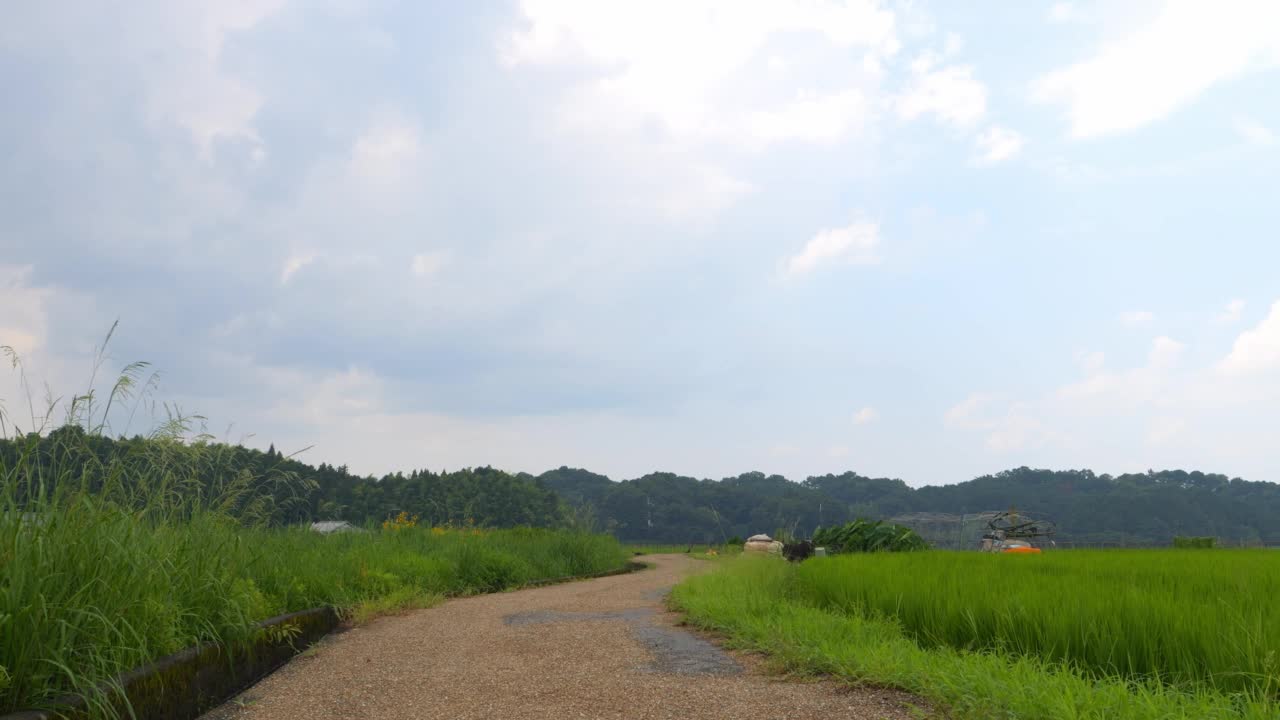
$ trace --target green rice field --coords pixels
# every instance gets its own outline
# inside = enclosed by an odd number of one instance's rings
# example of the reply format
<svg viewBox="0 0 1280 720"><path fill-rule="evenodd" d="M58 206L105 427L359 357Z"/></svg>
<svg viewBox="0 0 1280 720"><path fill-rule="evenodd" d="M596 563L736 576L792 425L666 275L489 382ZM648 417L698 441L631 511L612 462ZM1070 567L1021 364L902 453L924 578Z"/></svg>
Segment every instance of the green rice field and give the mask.
<svg viewBox="0 0 1280 720"><path fill-rule="evenodd" d="M948 707L959 718L1280 718L1280 604L1280 552L1261 550L1149 550L1145 551L1064 551L1029 557L959 552L875 553L811 559L799 565L750 557L725 563L719 571L692 578L676 588L672 600L695 624L726 633L735 643L774 654L790 669L833 674L850 680L905 688Z"/></svg>

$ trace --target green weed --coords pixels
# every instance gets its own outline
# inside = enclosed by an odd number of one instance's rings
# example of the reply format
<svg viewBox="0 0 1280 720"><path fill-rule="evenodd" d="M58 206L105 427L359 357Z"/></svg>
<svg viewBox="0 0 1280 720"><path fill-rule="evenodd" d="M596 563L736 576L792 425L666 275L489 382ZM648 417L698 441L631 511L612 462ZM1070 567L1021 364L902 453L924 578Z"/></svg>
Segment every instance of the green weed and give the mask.
<svg viewBox="0 0 1280 720"><path fill-rule="evenodd" d="M103 443L113 417L124 430L154 385L144 363L127 365L104 398L92 389L104 356L99 350L87 391L64 402L51 396L38 408L28 390L25 434L0 404L0 436L12 437L0 455L0 712L45 707L68 692L84 695L96 715L114 717L112 679L123 672L198 643L244 644L258 635L257 622L276 615L328 604L354 620L438 603L441 598L504 589L543 579L588 574L623 567L628 555L614 538L566 530L524 529L505 530L426 528L404 521L382 530L319 535L306 528L268 526L298 478L282 472L260 477L244 469L229 473L223 454L233 449L192 430L199 418L168 409L165 420L146 437ZM0 347L0 353L28 384L20 360L11 348ZM65 425L48 432L60 403L65 412Z"/></svg>

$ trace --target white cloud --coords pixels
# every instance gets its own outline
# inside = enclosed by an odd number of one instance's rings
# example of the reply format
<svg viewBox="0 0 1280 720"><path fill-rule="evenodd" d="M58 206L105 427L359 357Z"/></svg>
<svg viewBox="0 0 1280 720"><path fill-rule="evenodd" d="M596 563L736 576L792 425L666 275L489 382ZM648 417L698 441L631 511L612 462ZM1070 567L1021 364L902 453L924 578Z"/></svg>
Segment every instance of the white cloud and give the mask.
<svg viewBox="0 0 1280 720"><path fill-rule="evenodd" d="M252 391L260 388L266 390L257 394L256 401L242 402L241 410L249 410L277 427L300 425L310 429L348 426L372 416L386 413L390 394L387 381L370 369L353 366L341 370L260 364L249 354L216 350L210 356L211 364L217 371L233 374L242 386ZM202 398L216 407L221 398Z"/></svg>
<svg viewBox="0 0 1280 720"><path fill-rule="evenodd" d="M959 429L981 429L987 427L988 423L985 417L994 401L992 396L982 393L972 393L962 401L948 410L943 418L947 426Z"/></svg>
<svg viewBox="0 0 1280 720"><path fill-rule="evenodd" d="M1246 306L1246 300L1236 298L1230 301L1221 314L1217 318L1219 322L1229 324L1238 322L1241 319L1243 311Z"/></svg>
<svg viewBox="0 0 1280 720"><path fill-rule="evenodd" d="M1273 438L1256 428L1273 426L1280 406L1280 305L1277 301L1267 321L1239 336L1230 355L1218 364L1191 365L1185 344L1164 336L1152 339L1145 362L1133 367L1112 370L1101 363L1101 353L1076 353L1088 376L1027 399L1009 399L977 392L947 411L946 424L951 430L978 433L985 451L995 453L1019 451L1021 461L1054 466L1068 466L1082 462L1116 472L1172 466L1214 468L1231 474L1265 467Z"/></svg>
<svg viewBox="0 0 1280 720"><path fill-rule="evenodd" d="M591 0L523 0L520 5L527 24L506 37L499 51L506 65L586 65L600 70L570 100L565 114L579 123L613 124L643 131L656 121L670 136L687 139L722 139L755 144L792 139L829 140L859 126L858 116L867 111L858 87L877 78L878 59L893 55L898 49L894 14L873 0L834 2L827 0L747 0L731 3L714 0L661 0L639 4L602 3ZM818 73L831 70L810 60L803 75L795 62L809 55L774 47L774 38L799 35L815 36L839 55L855 61L843 69L844 86L819 90ZM760 89L744 94L743 76L763 53L766 65L777 73L785 68L801 87L811 83L814 88L801 98Z"/></svg>
<svg viewBox="0 0 1280 720"><path fill-rule="evenodd" d="M1269 0L1227 0L1211 3L1194 0L1166 0L1154 18L1132 33L1108 42L1090 59L1046 74L1033 85L1033 96L1039 101L1066 105L1073 137L1087 138L1136 129L1160 119L1191 102L1212 85L1245 72L1280 63L1280 4Z"/></svg>
<svg viewBox="0 0 1280 720"><path fill-rule="evenodd" d="M1059 449L1076 447L1080 436L1066 430L1074 419L1080 417L1136 417L1141 411L1178 405L1175 400L1185 381L1178 364L1186 349L1182 343L1164 336L1153 339L1145 365L1117 372L1106 369L1102 352L1080 352L1075 358L1088 375L1085 379L1059 387L1046 397L1031 402L1006 400L990 394L975 393L953 407L945 415L946 425L955 430L983 432L985 447L995 453L1054 447ZM1163 441L1174 436L1167 423L1157 435Z"/></svg>
<svg viewBox="0 0 1280 720"><path fill-rule="evenodd" d="M750 115L747 122L748 135L762 144L788 140L799 140L818 143L829 143L837 141L848 135L851 129L861 127L870 112L865 94L856 88L826 95L811 92L800 92L795 99L775 109L758 110Z"/></svg>
<svg viewBox="0 0 1280 720"><path fill-rule="evenodd" d="M308 390L301 398L294 397L276 405L272 412L279 419L304 422L314 425L327 425L344 418L359 417L384 412L385 383L375 373L355 367L343 371L314 376L303 374L306 378L302 383L296 382L284 386L289 387L305 383ZM290 380L298 380L298 371L285 369L274 371L291 376Z"/></svg>
<svg viewBox="0 0 1280 720"><path fill-rule="evenodd" d="M1277 144L1277 136L1272 130L1252 118L1241 116L1234 120L1233 127L1238 136L1250 145L1269 147Z"/></svg>
<svg viewBox="0 0 1280 720"><path fill-rule="evenodd" d="M47 337L47 323L46 302L52 292L46 288L35 288L30 285L31 266L16 266L0 264L0 307L3 311L0 315L0 345L9 346L22 358L30 355L43 347ZM7 363L7 358L0 357L0 367Z"/></svg>
<svg viewBox="0 0 1280 720"><path fill-rule="evenodd" d="M380 184L395 184L410 175L416 168L422 153L420 133L414 123L399 114L390 114L378 119L356 138L351 151L351 169L355 176L365 181Z"/></svg>
<svg viewBox="0 0 1280 720"><path fill-rule="evenodd" d="M1147 442L1154 445L1160 445L1170 443L1178 439L1187 427L1187 422L1181 418L1165 416L1161 416L1154 419L1151 423L1147 435Z"/></svg>
<svg viewBox="0 0 1280 720"><path fill-rule="evenodd" d="M801 448L794 444L790 443L779 443L769 447L769 456L776 458L780 458L796 456L801 453Z"/></svg>
<svg viewBox="0 0 1280 720"><path fill-rule="evenodd" d="M1146 365L1124 371L1107 371L1102 364L1098 364L1086 379L1060 387L1056 393L1057 399L1068 402L1096 399L1105 396L1126 407L1134 407L1149 401L1165 389L1169 383L1169 372L1176 367L1185 349L1185 345L1168 337L1161 336L1153 340L1149 351Z"/></svg>
<svg viewBox="0 0 1280 720"><path fill-rule="evenodd" d="M829 447L826 454L830 458L837 459L846 457L851 453L851 449L847 446L838 444Z"/></svg>
<svg viewBox="0 0 1280 720"><path fill-rule="evenodd" d="M879 413L875 408L868 406L862 408L855 413L853 417L853 422L858 425L863 425L875 422L879 419Z"/></svg>
<svg viewBox="0 0 1280 720"><path fill-rule="evenodd" d="M281 271L280 280L281 285L287 284L296 273L305 267L315 262L319 257L318 253L311 251L303 251L292 254L286 258Z"/></svg>
<svg viewBox="0 0 1280 720"><path fill-rule="evenodd" d="M1060 23L1071 22L1079 17L1079 11L1072 2L1056 2L1051 7L1049 15L1049 21L1056 23Z"/></svg>
<svg viewBox="0 0 1280 720"><path fill-rule="evenodd" d="M821 230L808 242L800 253L788 259L785 268L786 275L797 276L811 271L822 264L839 260L852 265L865 265L878 263L880 259L877 251L880 243L879 230L877 224L866 221L857 221L845 227Z"/></svg>
<svg viewBox="0 0 1280 720"><path fill-rule="evenodd" d="M413 257L411 261L411 270L414 275L420 277L427 277L435 274L441 270L447 262L448 258L447 254L440 251L418 254Z"/></svg>
<svg viewBox="0 0 1280 720"><path fill-rule="evenodd" d="M1105 354L1101 351L1081 351L1076 353L1075 358L1081 369L1090 374L1094 373L1102 369L1105 365Z"/></svg>
<svg viewBox="0 0 1280 720"><path fill-rule="evenodd" d="M265 154L265 146L255 126L256 115L266 100L259 91L243 79L227 73L222 64L222 52L228 36L252 29L284 8L287 0L237 0L232 2L184 4L174 3L137 25L144 27L154 24L155 35L138 43L140 52L163 38L165 62L155 62L141 57L150 84L149 111L154 122L171 121L187 130L195 141L202 159L211 162L213 144L221 139L242 140L254 145L253 156L259 163ZM174 54L174 47L181 47L184 51Z"/></svg>
<svg viewBox="0 0 1280 720"><path fill-rule="evenodd" d="M1272 305L1269 315L1256 327L1241 334L1236 340L1230 353L1220 364L1220 370L1232 374L1241 374L1280 369L1280 300Z"/></svg>
<svg viewBox="0 0 1280 720"><path fill-rule="evenodd" d="M447 179L432 170L430 147L423 137L416 118L392 108L380 107L367 112L367 116L350 118L350 124L342 130L345 147L318 156L305 165L295 188L270 206L257 223L262 233L285 238L297 238L306 245L292 248L281 273L282 283L298 280L296 274L303 268L322 260L330 268L342 265L376 265L379 258L410 258L424 237L431 232L428 216L432 209L433 191Z"/></svg>
<svg viewBox="0 0 1280 720"><path fill-rule="evenodd" d="M670 156L653 155L649 159L657 162L652 165L638 159L632 167L631 183L638 191L629 196L637 211L643 212L654 208L668 219L679 221L697 220L712 216L727 208L756 189L752 184L737 178L713 164Z"/></svg>
<svg viewBox="0 0 1280 720"><path fill-rule="evenodd" d="M944 40L944 45L942 53L944 57L950 57L958 54L964 46L963 38L957 33L953 32L946 32Z"/></svg>
<svg viewBox="0 0 1280 720"><path fill-rule="evenodd" d="M948 410L944 416L946 426L956 430L981 432L985 434L984 444L988 450L1002 453L1022 450L1029 447L1040 447L1054 435L1032 413L1032 408L1024 403L1003 404L996 396L983 393L974 393Z"/></svg>
<svg viewBox="0 0 1280 720"><path fill-rule="evenodd" d="M9 353L0 353L0 436L19 428L24 432L47 427L46 423L60 421L70 392L75 388L83 389L83 381L90 375L92 354L89 348L65 342L65 336L78 332L100 333L111 321L105 323L95 303L76 290L58 286L38 285L34 283L35 268L31 265L15 265L0 263L0 346L7 346L17 355L18 365L13 367Z"/></svg>
<svg viewBox="0 0 1280 720"><path fill-rule="evenodd" d="M44 59L56 55L70 59L79 82L74 98L83 112L102 110L113 92L126 92L134 103L130 114L163 133L178 127L190 140L200 161L213 163L218 141L229 140L250 145L249 156L260 163L267 153L256 124L258 112L267 100L262 90L244 76L231 71L225 52L231 38L254 29L286 8L287 0L232 0L217 2L179 2L168 0L139 0L122 4L66 3L34 3L6 8L5 23L0 28L0 46Z"/></svg>
<svg viewBox="0 0 1280 720"><path fill-rule="evenodd" d="M1121 313L1119 317L1119 321L1126 326L1135 327L1145 325L1151 323L1154 319L1154 315L1152 312L1143 310L1132 310Z"/></svg>
<svg viewBox="0 0 1280 720"><path fill-rule="evenodd" d="M933 114L939 121L958 127L969 127L985 115L987 92L985 86L973 77L973 67L964 65L953 65L935 69L936 56L927 53L914 60L911 66L912 79L907 89L897 96L893 103L900 117L906 120L912 120L926 114Z"/></svg>
<svg viewBox="0 0 1280 720"><path fill-rule="evenodd" d="M986 446L994 452L1012 452L1042 446L1051 439L1052 435L1041 420L1028 414L1029 408L1023 405L1013 405L1004 416L998 419L987 435Z"/></svg>
<svg viewBox="0 0 1280 720"><path fill-rule="evenodd" d="M1250 426L1274 418L1280 387L1260 384L1252 378L1226 378L1205 368L1182 367L1183 345L1168 338L1154 338L1145 364L1115 372L1090 362L1097 369L1085 382L1063 387L1028 401L975 392L946 412L946 427L957 433L973 432L977 449L1006 463L1070 467L1082 464L1118 472L1165 466L1203 467L1236 474L1234 453L1257 454L1271 442L1270 436L1234 437L1233 419L1245 418ZM254 378L273 387L268 418L297 425L293 437L274 435L277 448L316 444L318 456L381 472L413 463L396 446L410 436L422 439L418 448L449 467L488 463L511 469L539 469L569 462L594 467L647 471L649 459L618 461L619 448L610 438L639 436L651 445L646 452L660 452L671 466L690 467L708 460L674 434L663 434L642 420L604 414L535 415L492 418L458 417L412 409L394 410L401 388L363 368L304 373L296 370L254 371ZM761 442L756 450L762 463L792 464L799 458L842 459L853 452L852 445L834 443L805 446ZM571 439L584 437L598 439L586 446ZM734 459L717 458L731 467ZM1255 408L1264 413L1243 415Z"/></svg>
<svg viewBox="0 0 1280 720"><path fill-rule="evenodd" d="M1024 137L1017 132L1001 126L992 126L974 139L979 152L978 163L982 165L992 165L1013 157L1020 152L1024 144Z"/></svg>
<svg viewBox="0 0 1280 720"><path fill-rule="evenodd" d="M1169 368L1176 364L1185 349L1185 344L1164 336L1155 338L1147 360L1151 368Z"/></svg>

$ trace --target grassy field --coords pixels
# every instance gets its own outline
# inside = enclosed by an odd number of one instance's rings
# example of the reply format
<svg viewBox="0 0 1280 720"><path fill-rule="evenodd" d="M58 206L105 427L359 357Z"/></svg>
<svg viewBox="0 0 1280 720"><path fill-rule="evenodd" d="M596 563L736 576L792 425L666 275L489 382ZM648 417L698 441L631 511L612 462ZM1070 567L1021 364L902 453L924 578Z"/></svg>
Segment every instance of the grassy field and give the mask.
<svg viewBox="0 0 1280 720"><path fill-rule="evenodd" d="M0 712L40 705L68 691L89 693L120 672L202 641L237 643L251 638L256 622L278 614L328 604L357 619L405 608L429 606L446 596L495 591L542 579L587 574L622 567L629 554L611 537L560 530L532 529L497 530L403 527L322 536L307 529L248 527L216 509L189 505L170 506L159 500L140 506L120 504L104 492L17 503L11 490L7 501L0 494Z"/></svg>
<svg viewBox="0 0 1280 720"><path fill-rule="evenodd" d="M612 538L561 531L525 529L485 531L420 528L322 536L305 529L246 529L215 515L201 515L179 523L153 522L129 512L99 507L87 502L24 521L11 514L0 520L0 666L7 681L0 683L0 711L35 706L69 690L86 691L114 675L200 641L236 642L250 639L254 622L291 611L330 603L359 618L404 608L428 606L446 596L495 591L540 579L592 573L622 567L627 555Z"/></svg>
<svg viewBox="0 0 1280 720"><path fill-rule="evenodd" d="M165 405L167 420L144 436L107 444L112 406L120 411L126 401L141 403L151 382L141 382L145 363L127 366L106 394L91 391L31 412L23 433L0 401L0 437L7 438L0 460L0 712L40 707L69 692L83 693L97 712L108 716L109 681L120 673L200 642L242 643L254 638L256 622L288 612L330 604L355 621L406 608L429 606L448 596L496 591L536 581L622 569L631 555L612 537L568 530L422 527L406 515L368 530L324 536L303 527L280 527L278 510L305 481L288 473L258 474L225 462L234 449L193 431L199 416L185 416ZM0 347L0 355L21 372L21 363L11 348ZM66 423L53 430L52 417L64 410ZM36 408L31 392L21 406Z"/></svg>
<svg viewBox="0 0 1280 720"><path fill-rule="evenodd" d="M1275 652L1280 645L1275 609L1280 555L1261 551L1076 551L1025 557L940 552L858 555L811 560L797 566L769 559L744 558L727 563L720 571L692 578L674 589L673 601L695 624L722 632L739 645L771 653L792 670L833 674L854 681L905 688L937 703L959 718L1259 719L1280 717L1280 677Z"/></svg>

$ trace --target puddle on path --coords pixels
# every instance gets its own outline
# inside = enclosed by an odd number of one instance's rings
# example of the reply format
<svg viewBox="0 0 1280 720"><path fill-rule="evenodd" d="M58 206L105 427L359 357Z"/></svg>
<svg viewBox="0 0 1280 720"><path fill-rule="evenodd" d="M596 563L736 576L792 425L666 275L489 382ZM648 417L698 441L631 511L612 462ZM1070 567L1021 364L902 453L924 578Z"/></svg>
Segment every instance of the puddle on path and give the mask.
<svg viewBox="0 0 1280 720"><path fill-rule="evenodd" d="M654 672L684 675L735 675L743 672L743 667L719 647L680 628L656 624L656 610L648 608L635 608L618 611L598 612L568 612L547 610L516 613L504 617L504 624L515 626L566 622L621 621L627 623L633 636L650 651L654 659L647 669ZM659 589L664 594L669 589Z"/></svg>

